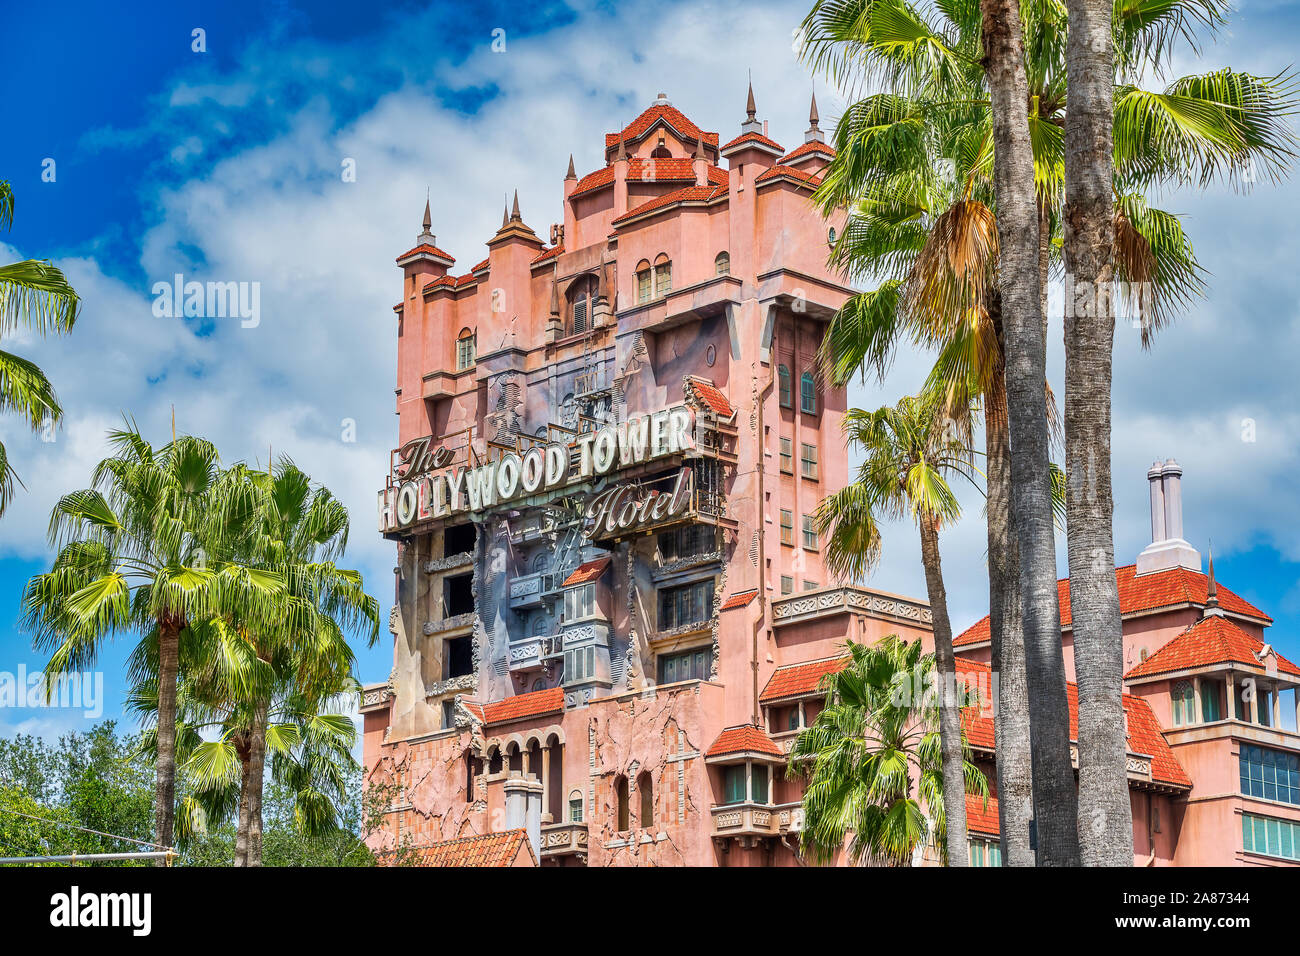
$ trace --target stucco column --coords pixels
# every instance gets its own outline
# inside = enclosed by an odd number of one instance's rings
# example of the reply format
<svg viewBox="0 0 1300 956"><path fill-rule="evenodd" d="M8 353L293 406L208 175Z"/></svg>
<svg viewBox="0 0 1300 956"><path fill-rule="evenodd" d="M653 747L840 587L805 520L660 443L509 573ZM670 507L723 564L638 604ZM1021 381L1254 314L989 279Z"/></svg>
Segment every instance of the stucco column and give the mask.
<svg viewBox="0 0 1300 956"><path fill-rule="evenodd" d="M1192 722L1197 723L1201 723L1203 718L1202 701L1202 688L1201 679L1198 675L1193 678L1194 696L1194 713Z"/></svg>
<svg viewBox="0 0 1300 956"><path fill-rule="evenodd" d="M1229 719L1234 720L1238 719L1236 708L1234 676L1232 670L1226 671L1225 698L1226 709L1225 716Z"/></svg>
<svg viewBox="0 0 1300 956"><path fill-rule="evenodd" d="M1293 700L1296 722L1297 732L1300 732L1300 687L1296 687L1292 689L1293 696Z"/></svg>
<svg viewBox="0 0 1300 956"><path fill-rule="evenodd" d="M804 706L804 702L801 698L798 703L798 724L800 729L806 727L806 714Z"/></svg>
<svg viewBox="0 0 1300 956"><path fill-rule="evenodd" d="M550 787L550 747L548 743L540 749L541 766L542 796L541 811L543 823L552 823L553 819L549 805Z"/></svg>
<svg viewBox="0 0 1300 956"><path fill-rule="evenodd" d="M521 749L521 758L522 774L526 779L531 771L531 750L525 747Z"/></svg>
<svg viewBox="0 0 1300 956"><path fill-rule="evenodd" d="M1272 705L1273 725L1274 729L1280 729L1281 725L1280 715L1281 714L1279 686L1275 685L1271 692Z"/></svg>

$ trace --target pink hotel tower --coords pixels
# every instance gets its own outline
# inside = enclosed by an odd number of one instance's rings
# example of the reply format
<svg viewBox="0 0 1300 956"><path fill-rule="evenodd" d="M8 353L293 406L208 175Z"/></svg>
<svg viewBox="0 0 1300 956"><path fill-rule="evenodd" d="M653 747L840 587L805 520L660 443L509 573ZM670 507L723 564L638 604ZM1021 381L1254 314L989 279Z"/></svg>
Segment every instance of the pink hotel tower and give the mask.
<svg viewBox="0 0 1300 956"><path fill-rule="evenodd" d="M871 642L890 633L931 643L928 603L833 580L823 566L811 516L822 497L847 483L843 391L820 384L813 363L829 319L853 292L825 263L840 218L824 219L809 199L834 151L824 141L814 100L802 142L789 150L771 138L749 92L746 118L729 141L699 128L662 95L624 129L605 136L602 168L578 178L571 157L562 190L563 217L544 242L522 219L517 196L481 261L460 276L432 234L429 207L416 245L396 259L404 280L396 311L399 442L378 500L379 530L397 545L393 672L386 683L365 687L363 702L366 776L385 800L384 826L369 838L376 849L409 848L417 860L434 864L797 866L802 784L785 778L788 746L821 708L820 678L842 665L845 639ZM1171 462L1152 470L1153 542L1134 566L1121 569L1136 864L1275 863L1300 856L1300 736L1282 728L1280 692L1300 687L1300 671L1262 642L1268 616L1200 572L1200 555L1182 538L1179 469ZM972 862L997 864L997 799L969 806ZM965 672L987 683L987 619L958 637ZM992 716L973 708L965 721L972 746L993 781ZM1067 664L1072 668L1068 606L1063 600Z"/></svg>

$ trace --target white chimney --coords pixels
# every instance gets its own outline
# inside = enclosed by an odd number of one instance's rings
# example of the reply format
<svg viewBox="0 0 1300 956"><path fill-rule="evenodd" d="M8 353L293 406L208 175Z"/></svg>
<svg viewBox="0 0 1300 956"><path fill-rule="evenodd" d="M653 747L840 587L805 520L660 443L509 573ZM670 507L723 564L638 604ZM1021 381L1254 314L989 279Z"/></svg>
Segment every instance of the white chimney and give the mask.
<svg viewBox="0 0 1300 956"><path fill-rule="evenodd" d="M1201 562L1199 552L1183 539L1181 484L1182 469L1173 458L1165 462L1155 462L1147 474L1150 490L1150 509L1152 541L1137 557L1137 571L1138 575L1182 567L1200 572Z"/></svg>

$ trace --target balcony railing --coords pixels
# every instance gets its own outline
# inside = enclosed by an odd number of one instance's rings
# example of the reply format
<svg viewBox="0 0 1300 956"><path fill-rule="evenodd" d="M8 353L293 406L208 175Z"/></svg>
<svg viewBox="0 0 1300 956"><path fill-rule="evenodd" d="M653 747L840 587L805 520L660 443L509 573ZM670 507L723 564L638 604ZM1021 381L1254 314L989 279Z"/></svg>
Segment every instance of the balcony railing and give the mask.
<svg viewBox="0 0 1300 956"><path fill-rule="evenodd" d="M509 606L513 610L539 606L543 603L543 579L545 575L542 571L536 573L520 576L510 582Z"/></svg>
<svg viewBox="0 0 1300 956"><path fill-rule="evenodd" d="M572 855L586 856L588 844L588 828L586 823L567 822L542 826L541 831L541 854L543 858L554 858Z"/></svg>

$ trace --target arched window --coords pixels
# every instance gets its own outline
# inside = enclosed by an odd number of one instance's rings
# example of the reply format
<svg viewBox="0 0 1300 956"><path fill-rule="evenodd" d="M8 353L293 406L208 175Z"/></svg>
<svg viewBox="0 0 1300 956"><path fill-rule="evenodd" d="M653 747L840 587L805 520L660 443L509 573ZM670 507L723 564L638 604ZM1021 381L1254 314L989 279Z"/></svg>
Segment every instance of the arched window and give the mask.
<svg viewBox="0 0 1300 956"><path fill-rule="evenodd" d="M532 630L532 636L538 637L546 635L548 621L546 615L542 613L538 613L533 619Z"/></svg>
<svg viewBox="0 0 1300 956"><path fill-rule="evenodd" d="M793 404L791 374L789 368L783 364L778 369L779 402L781 407L786 408L792 408Z"/></svg>
<svg viewBox="0 0 1300 956"><path fill-rule="evenodd" d="M459 334L457 340L457 370L462 371L470 368L476 363L476 334L468 328L463 328Z"/></svg>
<svg viewBox="0 0 1300 956"><path fill-rule="evenodd" d="M655 261L654 276L654 294L655 298L661 297L671 290L672 284L671 262L665 254L660 254Z"/></svg>
<svg viewBox="0 0 1300 956"><path fill-rule="evenodd" d="M545 571L549 565L549 552L543 551L534 556L532 567L533 573L540 573Z"/></svg>
<svg viewBox="0 0 1300 956"><path fill-rule="evenodd" d="M588 331L591 327L598 286L597 278L592 274L580 278L571 285L568 294L570 305L570 334L578 334Z"/></svg>
<svg viewBox="0 0 1300 956"><path fill-rule="evenodd" d="M1194 688L1191 681L1181 681L1172 686L1171 699L1173 714L1173 722L1175 726L1187 725L1195 722L1194 705Z"/></svg>
<svg viewBox="0 0 1300 956"><path fill-rule="evenodd" d="M816 389L813 374L809 371L805 371L801 377L801 412L808 414L817 414Z"/></svg>
<svg viewBox="0 0 1300 956"><path fill-rule="evenodd" d="M648 828L654 825L654 810L653 785L651 776L649 772L643 771L637 776L637 787L640 805L639 809L638 824L641 828Z"/></svg>
<svg viewBox="0 0 1300 956"><path fill-rule="evenodd" d="M629 804L629 786L627 778L619 774L614 780L614 791L617 819L617 830L624 833L630 829Z"/></svg>
<svg viewBox="0 0 1300 956"><path fill-rule="evenodd" d="M652 291L652 269L648 260L642 260L637 266L635 271L636 281L636 301L641 304L650 300Z"/></svg>
<svg viewBox="0 0 1300 956"><path fill-rule="evenodd" d="M730 260L728 252L724 251L718 254L715 259L715 274L719 276L730 274Z"/></svg>
<svg viewBox="0 0 1300 956"><path fill-rule="evenodd" d="M570 792L568 803L569 822L574 823L583 823L583 799L580 791L575 789Z"/></svg>

